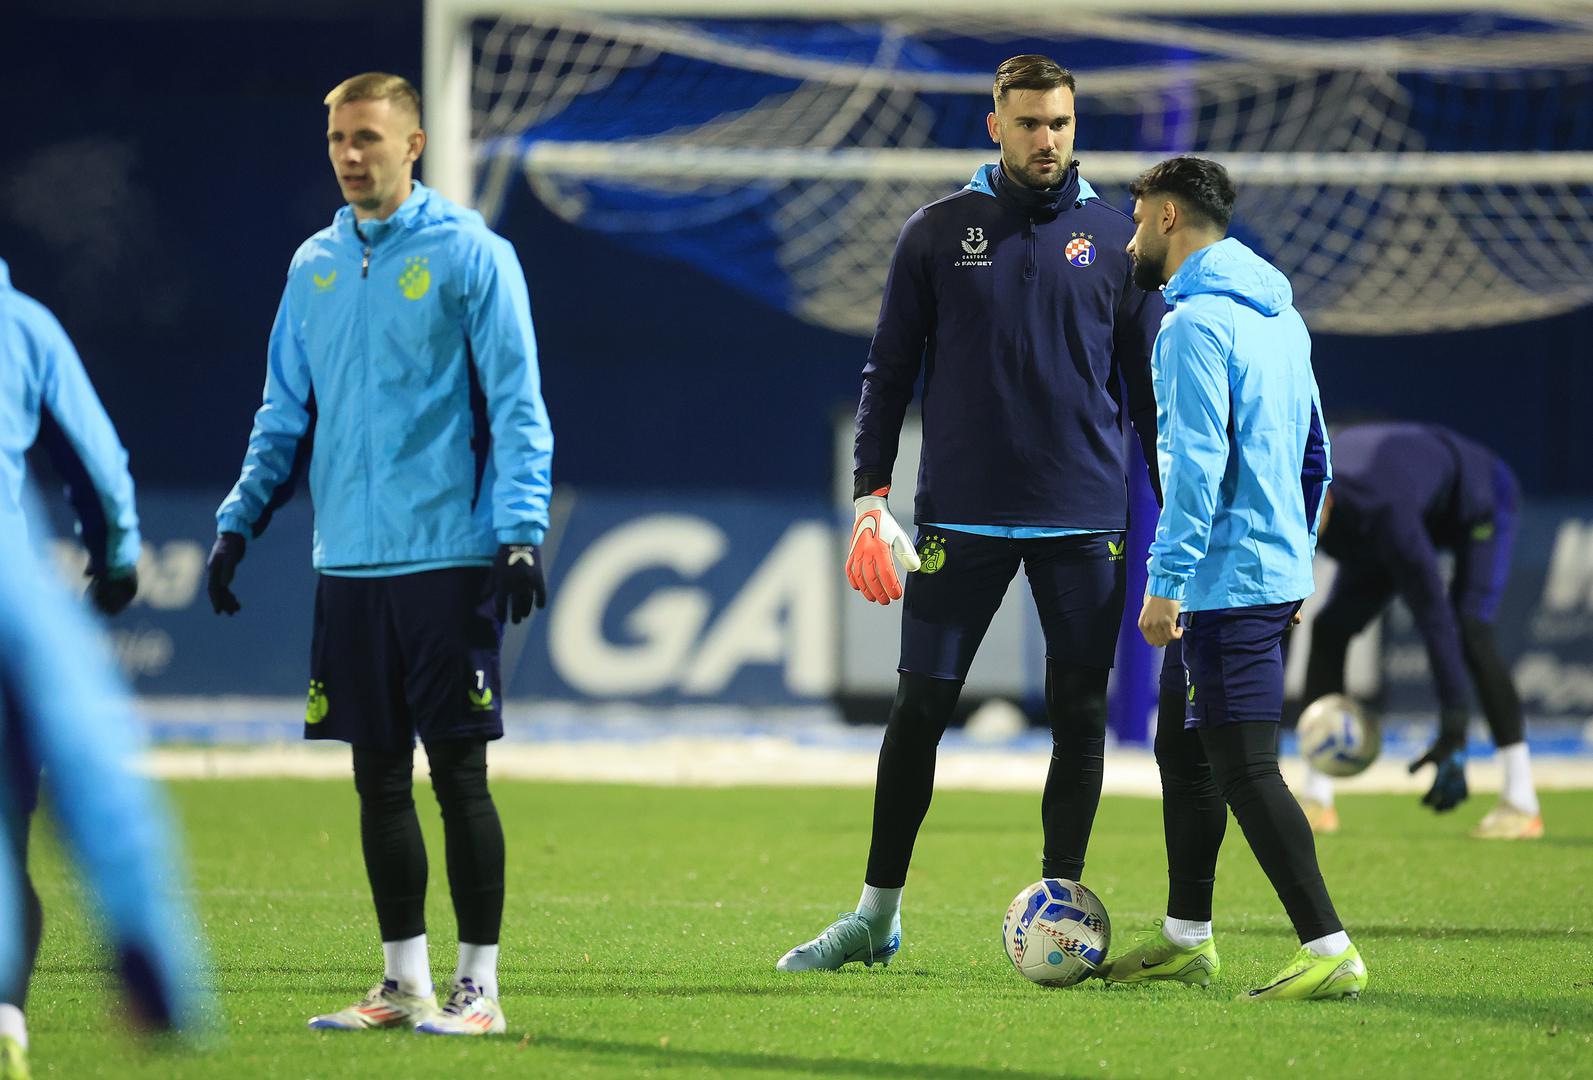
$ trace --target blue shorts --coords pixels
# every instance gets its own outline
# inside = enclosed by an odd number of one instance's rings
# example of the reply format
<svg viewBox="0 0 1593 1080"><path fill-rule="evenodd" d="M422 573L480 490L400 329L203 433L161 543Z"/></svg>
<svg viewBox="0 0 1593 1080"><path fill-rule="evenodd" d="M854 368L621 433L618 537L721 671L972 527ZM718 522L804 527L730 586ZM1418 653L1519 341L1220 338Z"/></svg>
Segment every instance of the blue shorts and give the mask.
<svg viewBox="0 0 1593 1080"><path fill-rule="evenodd" d="M1029 580L1044 635L1048 659L1100 669L1113 667L1125 593L1124 534L1096 533L1063 537L1023 539L992 537L938 528L920 529L917 548L924 568L906 576L899 672L964 681L983 637L1021 563Z"/></svg>
<svg viewBox="0 0 1593 1080"><path fill-rule="evenodd" d="M424 743L457 738L496 739L502 736L500 653L502 627L495 615L489 567L464 567L377 578L318 577L305 738L342 740L360 748L396 752L412 748L417 734Z"/></svg>
<svg viewBox="0 0 1593 1080"><path fill-rule="evenodd" d="M1232 722L1281 721L1284 699L1284 664L1282 642L1302 604L1299 600L1280 604L1190 612L1179 616L1183 629L1181 656L1187 679L1185 728L1204 728Z"/></svg>

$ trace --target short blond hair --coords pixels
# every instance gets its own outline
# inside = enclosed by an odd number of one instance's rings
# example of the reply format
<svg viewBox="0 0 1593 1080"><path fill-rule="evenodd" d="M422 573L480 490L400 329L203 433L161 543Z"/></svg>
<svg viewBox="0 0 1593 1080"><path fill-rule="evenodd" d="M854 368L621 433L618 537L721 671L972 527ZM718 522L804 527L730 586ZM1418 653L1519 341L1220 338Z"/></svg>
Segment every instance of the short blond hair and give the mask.
<svg viewBox="0 0 1593 1080"><path fill-rule="evenodd" d="M420 96L414 85L402 76L383 72L367 72L349 78L340 83L325 96L324 103L328 108L333 109L350 102L384 100L411 113L419 126L421 114Z"/></svg>

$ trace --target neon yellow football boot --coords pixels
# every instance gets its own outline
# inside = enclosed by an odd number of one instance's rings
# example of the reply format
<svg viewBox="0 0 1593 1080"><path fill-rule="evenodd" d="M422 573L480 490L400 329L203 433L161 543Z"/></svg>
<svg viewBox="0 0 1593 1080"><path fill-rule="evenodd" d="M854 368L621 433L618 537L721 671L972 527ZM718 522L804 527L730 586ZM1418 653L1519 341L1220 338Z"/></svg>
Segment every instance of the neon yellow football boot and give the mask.
<svg viewBox="0 0 1593 1080"><path fill-rule="evenodd" d="M1158 918L1150 928L1136 933L1133 946L1125 953L1105 965L1100 976L1113 983L1133 983L1151 981L1173 981L1205 987L1220 971L1220 962L1213 940L1209 938L1198 946L1184 947L1169 941L1162 930L1165 920Z"/></svg>
<svg viewBox="0 0 1593 1080"><path fill-rule="evenodd" d="M1319 957L1302 946L1288 965L1267 984L1239 995L1237 1001L1297 1001L1357 998L1368 982L1367 969L1354 944L1335 956Z"/></svg>
<svg viewBox="0 0 1593 1080"><path fill-rule="evenodd" d="M10 1036L0 1036L0 1080L30 1080L31 1074L28 1064L26 1051L17 1039Z"/></svg>

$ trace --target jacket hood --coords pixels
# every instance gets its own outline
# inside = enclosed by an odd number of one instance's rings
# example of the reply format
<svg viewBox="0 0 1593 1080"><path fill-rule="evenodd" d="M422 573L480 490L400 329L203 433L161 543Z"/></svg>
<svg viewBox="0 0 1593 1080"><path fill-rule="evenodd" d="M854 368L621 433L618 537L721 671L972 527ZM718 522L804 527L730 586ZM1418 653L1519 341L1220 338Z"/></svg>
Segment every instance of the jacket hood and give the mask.
<svg viewBox="0 0 1593 1080"><path fill-rule="evenodd" d="M1170 305L1197 294L1227 295L1268 316L1276 315L1290 307L1293 299L1292 287L1285 275L1238 240L1230 237L1191 254L1164 288L1164 297Z"/></svg>

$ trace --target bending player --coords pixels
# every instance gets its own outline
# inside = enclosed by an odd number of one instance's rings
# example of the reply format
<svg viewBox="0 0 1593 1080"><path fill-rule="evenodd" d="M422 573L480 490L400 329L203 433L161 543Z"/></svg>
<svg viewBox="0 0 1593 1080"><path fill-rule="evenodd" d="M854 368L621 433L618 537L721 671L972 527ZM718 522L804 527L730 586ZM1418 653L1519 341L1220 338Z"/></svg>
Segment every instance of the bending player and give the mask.
<svg viewBox="0 0 1593 1080"><path fill-rule="evenodd" d="M1519 483L1506 463L1488 449L1436 424L1378 423L1350 427L1335 435L1335 479L1324 510L1320 549L1339 562L1338 573L1327 601L1312 622L1306 681L1306 701L1343 690L1348 643L1398 594L1407 604L1424 639L1440 703L1440 725L1435 742L1410 768L1435 765L1434 782L1422 802L1442 813L1466 798L1465 747L1470 711L1469 673L1504 769L1502 797L1471 834L1482 839L1529 839L1543 836L1543 824L1532 778L1520 700L1495 640L1493 622L1506 587L1520 501ZM1339 827L1331 777L1309 770L1300 801L1317 832L1333 832ZM1455 571L1446 594L1437 560L1440 550L1452 551Z"/></svg>
<svg viewBox="0 0 1593 1080"><path fill-rule="evenodd" d="M1149 383L1149 348L1164 308L1157 296L1134 286L1124 248L1132 228L1125 216L1098 200L1074 161L1074 76L1043 56L1007 59L996 71L988 133L1000 146L1000 163L981 167L965 190L918 210L902 230L887 283L857 412L854 533L846 570L850 584L869 600L885 605L904 596L893 557L914 572L905 589L899 683L881 746L868 865L858 908L778 960L779 971L889 962L900 946L900 901L914 843L932 797L936 752L981 640L1020 564L1028 577L1046 640L1046 703L1054 747L1042 802L1044 876L1079 879L1101 789L1107 685L1124 604L1124 532L1127 525L1125 419L1130 420L1154 463L1154 402ZM919 551L886 509L901 424L922 370L924 438L915 512Z"/></svg>
<svg viewBox="0 0 1593 1080"><path fill-rule="evenodd" d="M1367 983L1366 969L1337 915L1319 869L1310 828L1279 772L1277 748L1283 703L1282 640L1313 587L1312 563L1318 514L1330 475L1329 454L1305 325L1292 305L1292 290L1285 276L1226 233L1237 194L1223 167L1212 161L1181 156L1154 166L1134 183L1136 229L1131 245L1137 282L1148 289L1162 285L1170 309L1156 340L1153 362L1164 501L1148 563L1149 585L1138 625L1149 644L1168 647L1162 681L1187 690L1187 721L1163 711L1155 748L1162 777L1170 881L1168 914L1104 972L1111 981L1172 980L1205 984L1220 970L1210 923L1215 864L1225 828L1225 801L1292 920L1302 947L1270 982L1240 996L1246 1000L1304 1000L1357 996Z"/></svg>

